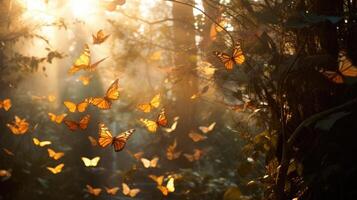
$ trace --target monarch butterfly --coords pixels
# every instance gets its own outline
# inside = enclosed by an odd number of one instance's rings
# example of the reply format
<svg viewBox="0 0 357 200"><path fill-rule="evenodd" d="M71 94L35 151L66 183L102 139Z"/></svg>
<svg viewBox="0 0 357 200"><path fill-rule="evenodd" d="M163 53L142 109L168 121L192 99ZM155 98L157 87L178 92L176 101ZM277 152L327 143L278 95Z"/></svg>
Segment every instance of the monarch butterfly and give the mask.
<svg viewBox="0 0 357 200"><path fill-rule="evenodd" d="M191 132L190 131L189 136L192 140L192 141L197 142L202 141L207 139L207 136L199 134L200 133Z"/></svg>
<svg viewBox="0 0 357 200"><path fill-rule="evenodd" d="M83 102L76 104L70 101L64 101L64 104L67 109L71 112L72 112L72 113L77 111L80 112L84 112L88 106L89 104L87 99L86 98Z"/></svg>
<svg viewBox="0 0 357 200"><path fill-rule="evenodd" d="M233 52L232 56L222 52L215 51L213 52L220 60L224 65L227 70L232 70L235 64L243 64L245 60L245 57L241 48L241 44L237 43L233 50Z"/></svg>
<svg viewBox="0 0 357 200"><path fill-rule="evenodd" d="M131 189L130 188L126 183L122 183L122 190L123 194L127 196L134 197L140 192L140 189L137 188Z"/></svg>
<svg viewBox="0 0 357 200"><path fill-rule="evenodd" d="M91 61L90 50L88 44L86 44L85 43L84 48L80 56L76 59L74 63L68 71L68 74L72 75L80 70L94 71L97 66L107 58L104 58L92 64L91 65Z"/></svg>
<svg viewBox="0 0 357 200"><path fill-rule="evenodd" d="M209 126L199 126L199 130L200 130L204 133L206 134L212 131L214 128L216 124L216 122L211 123Z"/></svg>
<svg viewBox="0 0 357 200"><path fill-rule="evenodd" d="M7 111L11 108L12 104L10 99L8 97L7 99L1 100L0 101L0 108L2 108L6 111Z"/></svg>
<svg viewBox="0 0 357 200"><path fill-rule="evenodd" d="M137 160L140 160L142 157L144 153L143 151L140 151L136 153L132 153L131 151L127 150L128 154L130 155Z"/></svg>
<svg viewBox="0 0 357 200"><path fill-rule="evenodd" d="M119 187L107 188L106 186L105 189L107 193L107 194L112 195L116 195L117 191L118 193Z"/></svg>
<svg viewBox="0 0 357 200"><path fill-rule="evenodd" d="M52 149L49 148L47 149L49 157L55 159L53 160L57 160L63 157L64 156L64 152L56 152Z"/></svg>
<svg viewBox="0 0 357 200"><path fill-rule="evenodd" d="M127 141L133 133L134 133L135 129L131 129L123 133L122 133L115 137L113 137L111 133L107 127L102 123L100 123L99 126L99 137L98 142L99 146L104 148L110 145L113 145L115 151L118 152L124 149L125 146Z"/></svg>
<svg viewBox="0 0 357 200"><path fill-rule="evenodd" d="M64 166L64 164L62 163L54 167L47 167L48 170L54 174L57 174L61 172Z"/></svg>
<svg viewBox="0 0 357 200"><path fill-rule="evenodd" d="M92 76L85 76L83 75L79 77L78 80L81 81L84 86L90 85L89 84L92 78Z"/></svg>
<svg viewBox="0 0 357 200"><path fill-rule="evenodd" d="M203 154L203 151L199 149L194 149L194 153L192 154L184 154L184 155L188 161L192 162L195 161L199 160Z"/></svg>
<svg viewBox="0 0 357 200"><path fill-rule="evenodd" d="M176 138L173 143L174 144L169 145L166 152L166 156L168 160L173 160L179 158L180 154L181 156L181 151L176 151L177 143Z"/></svg>
<svg viewBox="0 0 357 200"><path fill-rule="evenodd" d="M24 134L28 131L29 125L29 123L25 120L27 119L22 119L17 116L15 116L15 121L10 124L8 123L6 124L9 129L10 129L12 133L16 135L20 135Z"/></svg>
<svg viewBox="0 0 357 200"><path fill-rule="evenodd" d="M88 126L90 119L90 115L88 114L86 115L82 118L81 118L79 122L77 122L69 120L64 120L64 122L67 126L70 129L68 130L75 131L79 129L79 128L83 130L85 130Z"/></svg>
<svg viewBox="0 0 357 200"><path fill-rule="evenodd" d="M141 158L140 160L145 168L153 168L157 167L158 161L159 161L159 157L155 157L151 160L146 159L148 158Z"/></svg>
<svg viewBox="0 0 357 200"><path fill-rule="evenodd" d="M67 115L66 113L58 115L57 115L53 113L48 113L48 115L51 121L52 121L59 124L62 123L62 122Z"/></svg>
<svg viewBox="0 0 357 200"><path fill-rule="evenodd" d="M48 145L52 144L51 141L41 141L37 138L33 138L33 143L37 146L43 147Z"/></svg>
<svg viewBox="0 0 357 200"><path fill-rule="evenodd" d="M100 44L106 41L110 35L111 34L105 35L103 30L99 30L96 34L97 35L92 34L93 42L93 44Z"/></svg>
<svg viewBox="0 0 357 200"><path fill-rule="evenodd" d="M98 97L90 98L89 97L88 102L96 106L101 109L105 110L111 108L112 102L112 101L120 99L119 98L119 87L118 83L119 79L116 79L110 86L106 92L105 97Z"/></svg>
<svg viewBox="0 0 357 200"><path fill-rule="evenodd" d="M83 162L86 167L96 167L98 164L100 160L100 157L96 156L98 157L93 157L95 158L90 159L86 157L81 157L81 158Z"/></svg>
<svg viewBox="0 0 357 200"><path fill-rule="evenodd" d="M162 109L157 118L156 121L154 121L146 119L141 118L140 120L146 127L148 131L153 133L156 132L158 127L166 127L168 123L167 117L166 116L165 111L166 110Z"/></svg>
<svg viewBox="0 0 357 200"><path fill-rule="evenodd" d="M157 108L159 107L160 103L160 94L156 94L158 95L155 95L149 103L146 103L140 104L137 106L139 110L143 111L143 112L147 113L151 112L152 109Z"/></svg>
<svg viewBox="0 0 357 200"><path fill-rule="evenodd" d="M344 83L344 77L357 77L357 67L352 64L351 60L347 57L346 58L345 52L340 52L339 63L339 67L337 72L335 71L326 71L320 70L321 73L327 78L331 81L337 84L341 84Z"/></svg>
<svg viewBox="0 0 357 200"><path fill-rule="evenodd" d="M100 192L101 194L102 189L100 188L94 188L91 186L87 184L86 186L87 190L88 193L94 195L95 196L99 196Z"/></svg>

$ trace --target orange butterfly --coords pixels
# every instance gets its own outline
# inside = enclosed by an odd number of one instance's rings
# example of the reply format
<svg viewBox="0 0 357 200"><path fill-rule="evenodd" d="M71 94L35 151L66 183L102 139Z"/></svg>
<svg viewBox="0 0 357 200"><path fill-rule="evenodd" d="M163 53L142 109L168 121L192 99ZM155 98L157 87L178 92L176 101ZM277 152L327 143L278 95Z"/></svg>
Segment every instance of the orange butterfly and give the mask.
<svg viewBox="0 0 357 200"><path fill-rule="evenodd" d="M99 30L96 34L97 35L92 34L93 42L93 44L100 44L106 41L107 39L110 35L111 34L105 35L103 30Z"/></svg>
<svg viewBox="0 0 357 200"><path fill-rule="evenodd" d="M93 136L88 136L88 138L92 146L97 146L98 144L97 140L92 137Z"/></svg>
<svg viewBox="0 0 357 200"><path fill-rule="evenodd" d="M110 145L113 145L115 151L118 152L124 149L125 146L127 141L133 133L134 133L135 129L131 129L127 131L122 133L119 135L115 137L113 137L111 133L107 127L102 123L100 123L99 126L99 137L98 142L99 146L104 148Z"/></svg>
<svg viewBox="0 0 357 200"><path fill-rule="evenodd" d="M87 184L86 186L87 190L88 193L91 194L95 196L99 196L102 190L101 188L94 188L91 186Z"/></svg>
<svg viewBox="0 0 357 200"><path fill-rule="evenodd" d="M33 143L37 146L43 147L48 145L52 144L51 141L41 141L37 138L33 138Z"/></svg>
<svg viewBox="0 0 357 200"><path fill-rule="evenodd" d="M239 43L237 43L233 50L233 52L232 56L229 55L225 53L216 51L213 52L220 60L224 65L227 70L232 70L235 64L243 64L245 60L245 55L244 57L243 52Z"/></svg>
<svg viewBox="0 0 357 200"><path fill-rule="evenodd" d="M47 149L49 157L55 159L53 160L57 160L63 157L64 156L64 152L56 152L52 149L49 148Z"/></svg>
<svg viewBox="0 0 357 200"><path fill-rule="evenodd" d="M207 139L207 136L199 134L200 133L191 132L190 131L189 136L194 142L197 142L202 141Z"/></svg>
<svg viewBox="0 0 357 200"><path fill-rule="evenodd" d="M90 115L88 114L86 115L78 122L73 121L69 120L64 120L64 122L67 126L70 129L68 130L75 131L79 129L79 128L83 130L85 130L88 126L90 119Z"/></svg>
<svg viewBox="0 0 357 200"><path fill-rule="evenodd" d="M79 56L71 67L68 72L68 74L72 75L80 70L94 71L97 66L107 58L104 58L100 60L95 63L91 64L91 60L90 51L88 44L86 44L85 43L84 48L80 56Z"/></svg>
<svg viewBox="0 0 357 200"><path fill-rule="evenodd" d="M11 174L12 170L11 169L7 170L1 169L0 172L0 177L4 177L8 178L12 176L12 172Z"/></svg>
<svg viewBox="0 0 357 200"><path fill-rule="evenodd" d="M48 113L48 115L51 121L52 121L59 124L62 123L62 122L67 115L66 113L59 115L57 115L53 113Z"/></svg>
<svg viewBox="0 0 357 200"><path fill-rule="evenodd" d="M157 108L159 107L161 99L160 101L160 94L156 94L158 95L155 95L149 103L147 103L139 104L137 107L138 109L146 113L152 112L151 111L152 109Z"/></svg>
<svg viewBox="0 0 357 200"><path fill-rule="evenodd" d="M129 155L130 155L137 160L140 160L142 157L144 153L143 151L140 151L136 153L133 153L128 150L127 151Z"/></svg>
<svg viewBox="0 0 357 200"><path fill-rule="evenodd" d="M89 97L88 102L94 105L103 110L110 109L112 104L112 101L120 99L119 98L119 87L118 83L119 79L116 79L110 86L106 92L105 97L98 97L90 98Z"/></svg>
<svg viewBox="0 0 357 200"><path fill-rule="evenodd" d="M206 134L212 131L214 128L216 124L216 122L211 123L209 126L199 126L199 128L202 132Z"/></svg>
<svg viewBox="0 0 357 200"><path fill-rule="evenodd" d="M11 100L8 98L7 99L1 100L0 101L0 108L2 108L6 111L7 111L11 108L12 104Z"/></svg>
<svg viewBox="0 0 357 200"><path fill-rule="evenodd" d="M177 143L176 139L175 139L172 145L169 145L166 152L166 156L168 160L172 160L176 159L181 155L181 151L178 152L176 151Z"/></svg>
<svg viewBox="0 0 357 200"><path fill-rule="evenodd" d="M192 162L195 161L199 160L203 154L203 151L198 149L194 149L194 153L192 154L184 154L184 155L188 161Z"/></svg>
<svg viewBox="0 0 357 200"><path fill-rule="evenodd" d="M341 84L344 83L344 77L357 77L357 67L353 65L350 59L346 57L345 52L340 52L339 62L339 66L338 71L326 71L320 70L321 73L331 81L337 84Z"/></svg>
<svg viewBox="0 0 357 200"><path fill-rule="evenodd" d="M29 123L25 120L27 119L22 119L17 116L15 116L15 121L10 124L6 124L9 129L10 129L12 133L16 135L20 135L24 134L28 131L29 125Z"/></svg>
<svg viewBox="0 0 357 200"><path fill-rule="evenodd" d="M140 120L146 127L148 131L153 133L156 132L158 127L166 127L168 123L168 121L165 112L164 107L159 114L156 121L154 121L146 119L141 118Z"/></svg>
<svg viewBox="0 0 357 200"><path fill-rule="evenodd" d="M47 167L48 170L54 174L57 174L61 172L64 166L64 164L62 163L58 165L52 168L53 167Z"/></svg>
<svg viewBox="0 0 357 200"><path fill-rule="evenodd" d="M112 195L116 195L119 189L119 187L107 188L106 186L105 189L107 193L107 194Z"/></svg>
<svg viewBox="0 0 357 200"><path fill-rule="evenodd" d="M153 168L157 167L159 159L159 157L155 157L151 160L146 159L148 158L141 158L140 160L145 168Z"/></svg>
<svg viewBox="0 0 357 200"><path fill-rule="evenodd" d="M123 194L127 196L134 197L140 192L140 189L137 188L131 189L130 188L126 183L122 183L122 190Z"/></svg>
<svg viewBox="0 0 357 200"><path fill-rule="evenodd" d="M74 112L78 111L79 112L84 112L88 106L89 104L87 99L86 98L83 102L76 104L70 101L64 101L64 104L69 111L73 113Z"/></svg>

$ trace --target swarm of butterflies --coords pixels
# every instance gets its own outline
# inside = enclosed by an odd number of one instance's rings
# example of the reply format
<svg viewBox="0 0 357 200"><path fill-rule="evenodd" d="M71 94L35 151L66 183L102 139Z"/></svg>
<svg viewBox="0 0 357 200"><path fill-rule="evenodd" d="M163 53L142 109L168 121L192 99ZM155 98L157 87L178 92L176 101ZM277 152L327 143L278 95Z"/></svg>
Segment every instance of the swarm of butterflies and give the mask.
<svg viewBox="0 0 357 200"><path fill-rule="evenodd" d="M59 114L58 113L48 112L48 117L50 121L56 124L63 124L72 132L86 130L90 122L91 116L88 114L84 114L78 121L70 118L69 113L85 113L88 107L93 106L101 110L107 110L111 108L114 101L119 100L119 80L115 79L111 84L103 96L85 98L81 102L75 103L66 99L63 103L68 112ZM139 121L150 133L156 133L160 128L167 133L175 131L180 117L175 117L170 126L164 106L160 108L161 102L161 94L155 94L150 101L138 104L136 109L144 113L150 113L158 109L157 117L154 119L140 118ZM103 123L99 123L98 128L98 139L88 135L88 139L93 146L98 146L102 148L106 148L112 146L115 152L121 152L125 147L127 142L135 131L135 129L131 129L123 132L117 135L113 135L107 126ZM89 45L85 44L83 50L67 72L71 76L81 71L89 74L80 76L79 79L85 87L89 84L92 77L90 73L96 70L99 65L108 58L103 58L93 63L91 60L91 54ZM65 152L59 151L49 147L53 142L33 137L32 140L34 145L38 147L47 149L48 157L59 162L56 166L47 166L46 169L51 173L55 175L61 173L65 166L60 160L65 156ZM177 150L177 143L176 138L170 146L166 149L166 156L168 160L174 160L178 158L182 155L190 162L198 161L204 155L204 151L199 149L194 149L192 153L185 153ZM166 177L162 176L148 175L157 185L157 189L165 196L175 191L175 177L170 175ZM14 120L6 125L14 135L22 135L28 133L30 128L30 123L25 119L15 115ZM207 134L213 130L217 123L213 122L207 126L200 126L199 129L203 134L191 131L188 135L194 142L198 142L208 139ZM150 159L143 157L144 152L133 153L127 150L127 152L136 159L141 162L144 168L154 168L158 167L159 157L155 156ZM107 188L96 188L88 184L85 189L90 195L99 196L104 189L108 195L116 195L120 189L119 187ZM106 41L111 35L105 34L103 30L99 30L97 33L92 35L93 45L99 45ZM122 193L127 196L134 197L140 192L140 188L132 188L126 183L122 183ZM101 158L97 156L93 158L81 157L85 167L97 167ZM32 95L32 100L53 102L57 99L54 95L42 96L36 96ZM11 98L0 100L0 110L9 111L12 105ZM11 177L11 170L0 170L0 177ZM10 149L3 148L4 152L11 156L15 155Z"/></svg>

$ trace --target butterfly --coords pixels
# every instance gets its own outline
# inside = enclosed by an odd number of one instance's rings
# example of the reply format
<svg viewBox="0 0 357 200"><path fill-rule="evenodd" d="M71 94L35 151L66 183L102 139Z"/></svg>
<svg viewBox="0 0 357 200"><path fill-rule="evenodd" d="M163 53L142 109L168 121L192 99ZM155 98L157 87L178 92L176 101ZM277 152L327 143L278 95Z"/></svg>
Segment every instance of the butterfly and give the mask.
<svg viewBox="0 0 357 200"><path fill-rule="evenodd" d="M158 95L155 95L149 103L148 103L139 104L137 107L138 109L146 113L152 112L151 111L152 109L157 108L159 107L161 99L160 96L160 94L156 94Z"/></svg>
<svg viewBox="0 0 357 200"><path fill-rule="evenodd" d="M337 72L335 71L328 71L320 70L321 73L327 78L331 81L337 84L341 84L344 83L344 77L357 77L357 67L353 65L350 59L346 57L345 52L340 52L339 63L339 67Z"/></svg>
<svg viewBox="0 0 357 200"><path fill-rule="evenodd" d="M93 42L93 44L100 44L106 41L110 35L111 34L105 35L103 30L99 30L96 34L97 35L92 34Z"/></svg>
<svg viewBox="0 0 357 200"><path fill-rule="evenodd" d="M166 184L166 186L160 185L157 186L157 188L161 191L164 196L166 196L170 193L175 191L175 187L174 182L175 179L173 177L169 177L169 179Z"/></svg>
<svg viewBox="0 0 357 200"><path fill-rule="evenodd" d="M62 123L62 122L67 115L66 113L58 115L57 115L53 113L48 113L48 115L51 121L55 122L59 124Z"/></svg>
<svg viewBox="0 0 357 200"><path fill-rule="evenodd" d="M55 159L53 160L58 160L64 156L65 155L64 152L56 152L52 149L49 148L47 149L49 157Z"/></svg>
<svg viewBox="0 0 357 200"><path fill-rule="evenodd" d="M118 83L119 79L116 79L110 86L106 92L105 97L93 97L88 99L88 102L94 105L103 110L110 109L112 104L112 101L120 99L119 98L119 87Z"/></svg>
<svg viewBox="0 0 357 200"><path fill-rule="evenodd" d="M140 160L142 157L144 153L143 151L140 151L136 153L133 153L128 150L127 151L129 155L130 155L137 160Z"/></svg>
<svg viewBox="0 0 357 200"><path fill-rule="evenodd" d="M8 99L0 100L0 108L2 108L6 111L7 111L11 108L12 104L11 100L7 98Z"/></svg>
<svg viewBox="0 0 357 200"><path fill-rule="evenodd" d="M131 189L129 187L126 183L122 183L122 193L127 196L134 197L140 192L140 189L137 188Z"/></svg>
<svg viewBox="0 0 357 200"><path fill-rule="evenodd" d="M86 157L81 157L81 158L83 162L86 167L96 167L98 164L100 160L100 157L95 157L91 159L90 159Z"/></svg>
<svg viewBox="0 0 357 200"><path fill-rule="evenodd" d="M212 131L214 128L216 124L216 122L211 123L209 126L199 126L199 130L200 130L204 133L206 134Z"/></svg>
<svg viewBox="0 0 357 200"><path fill-rule="evenodd" d="M117 191L118 193L119 187L107 188L106 186L105 189L107 193L107 194L112 195L116 195Z"/></svg>
<svg viewBox="0 0 357 200"><path fill-rule="evenodd" d="M98 144L97 140L92 137L93 136L88 136L88 138L92 146L97 146Z"/></svg>
<svg viewBox="0 0 357 200"><path fill-rule="evenodd" d="M64 164L62 163L58 165L52 168L53 167L47 167L48 170L54 174L57 174L61 172L64 166Z"/></svg>
<svg viewBox="0 0 357 200"><path fill-rule="evenodd" d="M153 168L157 167L158 161L159 161L159 157L155 157L151 160L149 160L145 158L141 158L140 160L145 168Z"/></svg>
<svg viewBox="0 0 357 200"><path fill-rule="evenodd" d="M232 70L235 64L243 64L245 60L245 55L244 57L243 52L239 43L237 43L233 50L233 52L232 56L229 55L225 53L216 51L213 52L220 60L224 65L227 70Z"/></svg>
<svg viewBox="0 0 357 200"><path fill-rule="evenodd" d="M67 109L71 112L72 112L72 113L77 111L80 112L84 112L88 106L89 104L87 99L86 98L83 102L76 104L70 101L64 101L64 104Z"/></svg>
<svg viewBox="0 0 357 200"><path fill-rule="evenodd" d="M141 118L140 120L146 127L148 131L153 133L156 132L158 127L163 127L167 126L168 121L166 116L165 111L166 110L162 109L158 116L156 121L154 121L146 119Z"/></svg>
<svg viewBox="0 0 357 200"><path fill-rule="evenodd" d="M177 143L176 138L173 143L174 144L169 145L166 152L166 156L168 160L172 160L176 159L181 155L181 151L176 151Z"/></svg>
<svg viewBox="0 0 357 200"><path fill-rule="evenodd" d="M79 77L78 80L81 81L84 86L90 85L89 84L92 78L92 76L85 76L83 75Z"/></svg>
<svg viewBox="0 0 357 200"><path fill-rule="evenodd" d="M99 136L98 143L100 147L104 148L110 145L113 145L115 151L118 152L124 149L125 146L127 141L133 133L134 133L135 129L131 129L118 135L115 137L113 137L111 133L107 127L102 123L100 123L99 126Z"/></svg>
<svg viewBox="0 0 357 200"><path fill-rule="evenodd" d="M52 144L51 141L41 141L37 138L33 138L33 143L37 146L43 147L48 145Z"/></svg>
<svg viewBox="0 0 357 200"><path fill-rule="evenodd" d="M198 149L194 149L194 153L192 154L184 154L184 155L188 161L192 162L200 159L203 154L203 151Z"/></svg>
<svg viewBox="0 0 357 200"><path fill-rule="evenodd" d="M12 172L11 168L10 170L7 170L1 169L0 172L0 177L6 177L7 178L12 176L11 170Z"/></svg>
<svg viewBox="0 0 357 200"><path fill-rule="evenodd" d="M207 136L199 134L200 133L191 132L190 131L189 136L194 142L197 142L202 141L207 139Z"/></svg>
<svg viewBox="0 0 357 200"><path fill-rule="evenodd" d="M71 131L75 131L79 129L85 130L88 126L90 119L90 115L88 114L86 115L82 118L81 118L79 122L77 122L69 120L64 120L64 122Z"/></svg>
<svg viewBox="0 0 357 200"><path fill-rule="evenodd" d="M95 196L99 196L100 192L101 194L102 189L100 188L94 188L91 186L87 184L86 186L87 190L88 193L94 195Z"/></svg>
<svg viewBox="0 0 357 200"><path fill-rule="evenodd" d="M17 116L15 116L15 121L10 124L8 123L6 124L9 129L10 129L12 133L16 135L20 135L24 134L28 131L29 125L29 123L25 120L27 119L22 119Z"/></svg>
<svg viewBox="0 0 357 200"><path fill-rule="evenodd" d="M161 186L162 185L164 180L164 176L149 175L147 176L156 182L158 186Z"/></svg>
<svg viewBox="0 0 357 200"><path fill-rule="evenodd" d="M74 63L68 71L68 74L72 75L80 70L94 71L97 66L107 58L104 58L92 64L91 65L91 61L90 50L88 44L86 44L85 43L84 48L80 56L76 59Z"/></svg>
<svg viewBox="0 0 357 200"><path fill-rule="evenodd" d="M212 23L210 30L210 39L213 41L217 39L217 34L222 31L224 30L219 26L225 27L228 23L229 22L225 19L222 20L220 16L217 20L218 21L220 26L216 25L218 24Z"/></svg>
<svg viewBox="0 0 357 200"><path fill-rule="evenodd" d="M178 122L179 117L175 117L174 120L174 121L171 126L172 127L164 128L163 129L164 131L168 133L170 133L176 130Z"/></svg>

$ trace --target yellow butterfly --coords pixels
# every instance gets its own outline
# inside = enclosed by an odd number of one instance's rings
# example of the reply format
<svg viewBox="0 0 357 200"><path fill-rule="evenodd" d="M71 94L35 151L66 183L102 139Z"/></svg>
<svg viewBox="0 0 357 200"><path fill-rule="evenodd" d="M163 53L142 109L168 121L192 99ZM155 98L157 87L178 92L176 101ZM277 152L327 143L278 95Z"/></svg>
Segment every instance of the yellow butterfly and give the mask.
<svg viewBox="0 0 357 200"><path fill-rule="evenodd" d="M199 128L202 132L206 134L212 131L214 128L216 124L216 122L211 123L209 126L200 126Z"/></svg>
<svg viewBox="0 0 357 200"><path fill-rule="evenodd" d="M169 179L166 185L167 186L159 185L156 187L161 191L164 196L166 196L170 193L174 192L175 190L174 180L176 180L172 177L169 177Z"/></svg>
<svg viewBox="0 0 357 200"><path fill-rule="evenodd" d="M6 124L9 129L10 129L13 134L17 135L21 135L26 133L29 127L29 123L25 120L27 119L22 119L17 116L15 116L15 121L10 124Z"/></svg>
<svg viewBox="0 0 357 200"><path fill-rule="evenodd" d="M64 152L56 152L52 149L49 148L47 149L49 157L55 159L53 160L57 160L61 158L65 155Z"/></svg>
<svg viewBox="0 0 357 200"><path fill-rule="evenodd" d="M119 187L107 188L106 186L105 189L107 193L107 194L112 195L116 195L119 189Z"/></svg>
<svg viewBox="0 0 357 200"><path fill-rule="evenodd" d="M67 115L66 113L58 115L57 115L53 113L48 113L48 115L51 121L55 122L59 124L62 123L62 122Z"/></svg>
<svg viewBox="0 0 357 200"><path fill-rule="evenodd" d="M97 35L92 34L93 42L93 44L100 44L106 41L107 39L110 35L111 34L105 35L103 30L99 30L96 34Z"/></svg>
<svg viewBox="0 0 357 200"><path fill-rule="evenodd" d="M41 141L37 138L33 138L33 143L37 146L43 147L51 144L51 141Z"/></svg>
<svg viewBox="0 0 357 200"><path fill-rule="evenodd" d="M175 139L172 145L169 145L166 152L166 156L168 160L173 160L179 158L180 154L181 156L181 151L176 151L177 143L176 139Z"/></svg>
<svg viewBox="0 0 357 200"><path fill-rule="evenodd" d="M78 80L81 81L84 86L90 85L89 84L92 78L92 76L85 76L83 75L79 77Z"/></svg>
<svg viewBox="0 0 357 200"><path fill-rule="evenodd" d="M88 106L89 104L87 99L84 100L84 101L78 104L76 104L70 101L64 101L64 104L69 111L73 113L74 112L78 111L79 112L84 112Z"/></svg>
<svg viewBox="0 0 357 200"><path fill-rule="evenodd" d="M191 132L190 131L189 136L194 142L197 142L202 141L207 139L207 136L199 134L200 133Z"/></svg>
<svg viewBox="0 0 357 200"><path fill-rule="evenodd" d="M176 130L178 122L179 117L175 117L174 120L174 121L171 126L172 127L164 128L163 129L164 131L168 133L170 133Z"/></svg>
<svg viewBox="0 0 357 200"><path fill-rule="evenodd" d="M140 120L146 127L148 131L154 133L156 132L158 127L163 127L167 126L168 121L166 116L165 111L166 110L162 109L157 118L156 121L154 121L146 119L141 118Z"/></svg>
<svg viewBox="0 0 357 200"><path fill-rule="evenodd" d="M88 193L94 195L95 196L99 196L100 192L101 194L102 189L100 188L94 188L91 186L87 184L86 186L87 190Z"/></svg>
<svg viewBox="0 0 357 200"><path fill-rule="evenodd" d="M97 66L107 58L104 58L100 60L95 63L91 64L91 59L90 50L88 44L86 44L85 43L84 48L80 56L76 59L74 63L71 67L68 72L68 74L72 75L80 70L94 71Z"/></svg>
<svg viewBox="0 0 357 200"><path fill-rule="evenodd" d="M140 160L145 168L153 168L157 167L159 159L159 157L155 157L151 160L149 160L145 158L141 158Z"/></svg>
<svg viewBox="0 0 357 200"><path fill-rule="evenodd" d="M146 113L152 112L151 111L152 109L157 108L159 107L161 99L160 96L160 94L156 94L158 95L155 95L149 103L147 103L139 104L137 107L138 109Z"/></svg>
<svg viewBox="0 0 357 200"><path fill-rule="evenodd" d="M98 164L100 160L100 157L95 157L91 159L90 159L86 157L81 157L81 158L83 162L86 167L96 167Z"/></svg>
<svg viewBox="0 0 357 200"><path fill-rule="evenodd" d="M2 108L6 111L7 111L11 108L12 104L10 99L8 97L7 99L1 100L0 101L0 108Z"/></svg>
<svg viewBox="0 0 357 200"><path fill-rule="evenodd" d="M122 183L122 190L123 194L127 196L134 197L140 192L140 189L137 188L131 189L130 188L126 183Z"/></svg>
<svg viewBox="0 0 357 200"><path fill-rule="evenodd" d="M57 174L61 172L64 166L64 164L62 163L53 168L51 167L47 167L48 170L54 174Z"/></svg>
<svg viewBox="0 0 357 200"><path fill-rule="evenodd" d="M97 107L104 110L109 109L111 108L112 102L112 101L120 99L119 98L119 85L118 83L119 79L116 79L110 86L106 92L105 96L103 97L92 97L88 99L88 102Z"/></svg>

